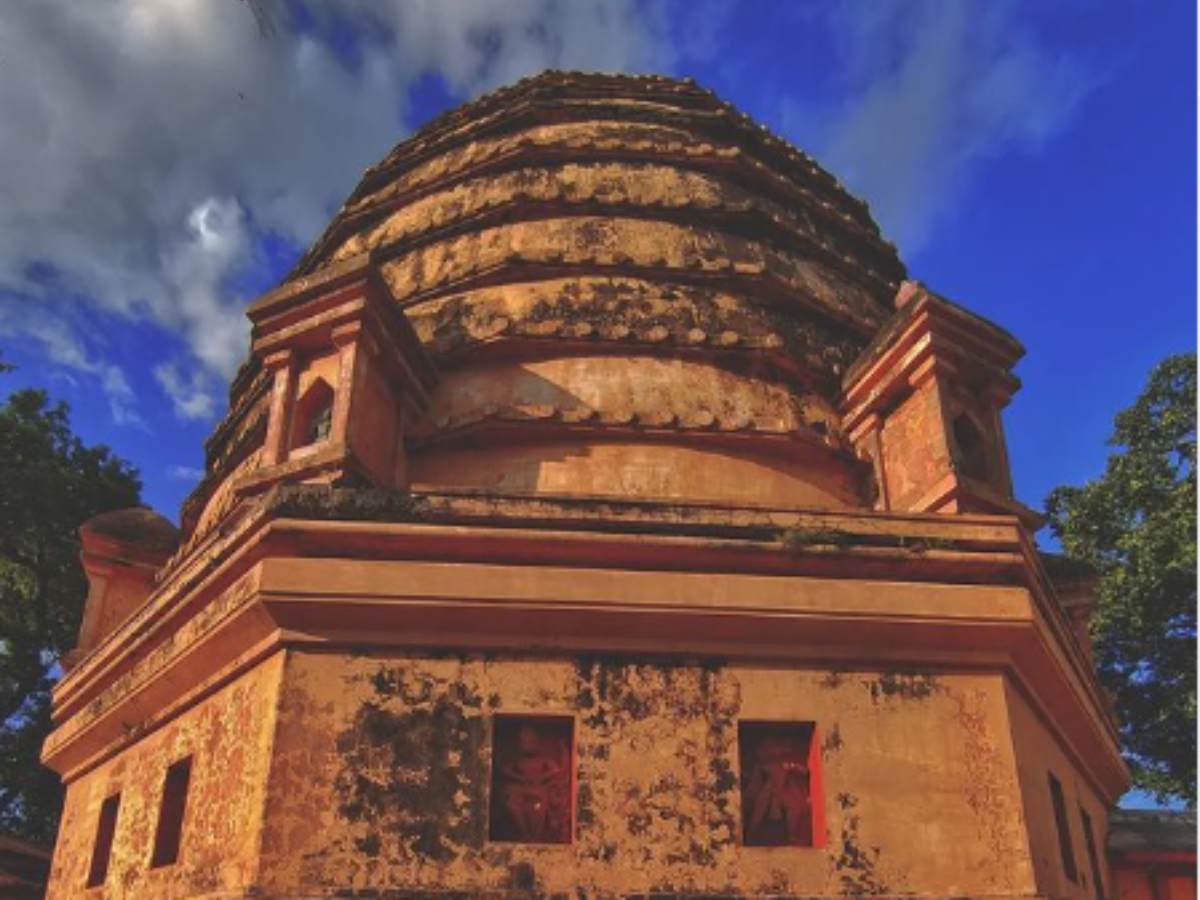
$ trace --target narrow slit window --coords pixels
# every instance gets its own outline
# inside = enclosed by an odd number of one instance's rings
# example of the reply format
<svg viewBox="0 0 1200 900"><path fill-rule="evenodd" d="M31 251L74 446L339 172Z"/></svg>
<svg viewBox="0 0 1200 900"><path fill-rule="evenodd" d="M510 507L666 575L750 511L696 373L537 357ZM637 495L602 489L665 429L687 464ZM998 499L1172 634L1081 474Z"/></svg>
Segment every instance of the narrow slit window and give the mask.
<svg viewBox="0 0 1200 900"><path fill-rule="evenodd" d="M1091 819L1085 810L1080 806L1080 815L1088 858L1094 886L1094 893L1096 900L1105 900L1102 877Z"/></svg>
<svg viewBox="0 0 1200 900"><path fill-rule="evenodd" d="M1059 842L1061 859L1064 871L1068 879L1074 883L1078 883L1078 874L1073 849L1069 823L1061 784L1053 774L1048 774L1049 785Z"/></svg>
<svg viewBox="0 0 1200 900"><path fill-rule="evenodd" d="M120 803L120 793L106 797L101 806L86 885L89 888L100 886L105 882L107 875L116 828Z"/></svg>
<svg viewBox="0 0 1200 900"><path fill-rule="evenodd" d="M494 720L492 773L489 818L489 838L494 841L541 844L570 844L572 839L574 812L574 773L573 718L558 716L499 716Z"/></svg>
<svg viewBox="0 0 1200 900"><path fill-rule="evenodd" d="M990 465L986 438L983 433L967 414L963 413L954 419L952 426L955 443L957 447L959 460L964 474L979 481L989 481Z"/></svg>
<svg viewBox="0 0 1200 900"><path fill-rule="evenodd" d="M175 763L169 767L165 776L153 851L151 868L173 864L178 859L191 770L191 756Z"/></svg>
<svg viewBox="0 0 1200 900"><path fill-rule="evenodd" d="M738 724L742 820L742 838L744 846L779 846L818 847L824 844L823 804L821 800L819 746L815 738L816 726L811 722L761 722L745 721Z"/></svg>

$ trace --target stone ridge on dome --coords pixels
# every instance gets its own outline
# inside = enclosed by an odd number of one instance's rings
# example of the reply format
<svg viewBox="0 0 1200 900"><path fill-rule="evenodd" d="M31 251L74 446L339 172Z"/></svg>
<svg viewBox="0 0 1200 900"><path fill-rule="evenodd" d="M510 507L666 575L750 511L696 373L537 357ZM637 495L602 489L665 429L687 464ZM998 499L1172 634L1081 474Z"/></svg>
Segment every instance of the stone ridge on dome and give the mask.
<svg viewBox="0 0 1200 900"><path fill-rule="evenodd" d="M892 293L906 275L893 246L881 238L865 204L845 191L841 184L807 155L693 81L654 76L605 75L550 71L496 90L440 115L395 146L385 158L368 170L323 234L290 272L288 279L313 271L327 255L334 240L362 216L378 212L378 206L363 210L365 198L437 157L505 135L522 134L557 121L585 122L589 118L576 112L572 118L567 104L621 103L620 109L596 107L595 121L656 123L691 131L695 142L711 147L719 140L748 166L762 170L756 177L775 177L790 182L790 189L811 195L809 201L793 201L823 220L822 229L831 233L846 231L852 244L861 244L879 268L878 276ZM728 168L728 159L704 162L707 170ZM543 148L541 153L562 152L562 148ZM459 179L472 176L469 170L456 175ZM413 198L424 196L418 184ZM561 111L553 108L555 101L563 104ZM662 164L673 164L665 155ZM520 118L534 116L531 123ZM635 106L653 102L653 107Z"/></svg>
<svg viewBox="0 0 1200 900"><path fill-rule="evenodd" d="M537 75L525 77L510 85L505 85L442 113L419 128L407 138L399 142L383 160L365 170L364 181L388 167L409 148L430 139L437 133L491 112L500 105L514 101L523 94L548 93L556 88L580 96L585 96L589 88L594 91L607 87L639 85L644 89L664 89L676 98L691 97L731 112L738 119L765 133L769 139L786 147L816 175L826 178L836 186L842 188L835 176L821 168L808 154L775 135L762 125L690 78L678 79L657 75L637 75L548 69ZM633 91L609 91L603 94L624 94L634 98ZM857 198L850 197L866 211L866 204Z"/></svg>

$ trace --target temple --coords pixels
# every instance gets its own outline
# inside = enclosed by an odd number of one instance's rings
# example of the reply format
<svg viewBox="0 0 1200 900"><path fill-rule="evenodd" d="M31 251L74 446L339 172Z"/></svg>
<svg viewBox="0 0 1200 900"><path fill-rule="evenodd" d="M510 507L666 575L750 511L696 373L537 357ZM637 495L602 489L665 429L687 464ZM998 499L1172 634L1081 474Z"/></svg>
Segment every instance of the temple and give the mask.
<svg viewBox="0 0 1200 900"><path fill-rule="evenodd" d="M50 882L50 897L809 896L1116 898L1105 849L1111 809L1131 783L1086 636L1093 605L1088 574L1040 553L1031 537L1040 516L1014 498L1001 413L1020 385L1012 370L1024 349L1003 329L912 279L861 203L809 157L689 80L548 72L483 97L431 122L373 167L284 283L249 306L253 343L206 449L206 475L183 507L180 532L145 510L111 514L84 527L84 560L91 586L79 647L54 694L54 723L43 757L68 786Z"/></svg>

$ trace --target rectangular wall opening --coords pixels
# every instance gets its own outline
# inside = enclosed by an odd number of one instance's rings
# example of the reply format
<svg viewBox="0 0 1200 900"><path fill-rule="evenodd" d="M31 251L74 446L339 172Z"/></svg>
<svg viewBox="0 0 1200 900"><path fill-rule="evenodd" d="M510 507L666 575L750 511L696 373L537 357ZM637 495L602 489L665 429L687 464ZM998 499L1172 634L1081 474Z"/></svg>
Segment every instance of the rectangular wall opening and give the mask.
<svg viewBox="0 0 1200 900"><path fill-rule="evenodd" d="M1070 881L1078 883L1078 876L1076 864L1074 857L1072 841L1064 797L1061 784L1052 773L1048 773L1048 779L1059 843L1061 858L1064 872Z"/></svg>
<svg viewBox="0 0 1200 900"><path fill-rule="evenodd" d="M1091 819L1085 810L1081 806L1079 811L1085 839L1085 843L1094 885L1094 893L1096 900L1105 900L1102 877Z"/></svg>
<svg viewBox="0 0 1200 900"><path fill-rule="evenodd" d="M191 768L191 756L170 765L165 776L151 863L151 868L173 864L178 860Z"/></svg>
<svg viewBox="0 0 1200 900"><path fill-rule="evenodd" d="M738 726L742 820L742 843L746 846L773 846L824 847L824 818L819 751L815 722L741 721Z"/></svg>
<svg viewBox="0 0 1200 900"><path fill-rule="evenodd" d="M102 885L106 880L116 828L120 803L120 793L106 797L101 806L86 885L90 888Z"/></svg>
<svg viewBox="0 0 1200 900"><path fill-rule="evenodd" d="M489 806L489 837L492 841L539 844L568 844L572 842L574 819L574 720L564 716L503 716L494 718L491 787Z"/></svg>

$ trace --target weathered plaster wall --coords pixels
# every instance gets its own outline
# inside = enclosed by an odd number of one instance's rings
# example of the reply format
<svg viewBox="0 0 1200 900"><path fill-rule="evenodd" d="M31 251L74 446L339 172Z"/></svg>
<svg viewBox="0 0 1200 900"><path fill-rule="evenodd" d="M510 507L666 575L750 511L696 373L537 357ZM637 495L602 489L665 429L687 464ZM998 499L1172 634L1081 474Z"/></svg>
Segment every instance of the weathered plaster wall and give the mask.
<svg viewBox="0 0 1200 900"><path fill-rule="evenodd" d="M401 452L397 413L398 405L395 389L384 375L378 359L370 349L364 347L359 350L357 364L358 372L354 404L356 408L350 418L348 440L355 454L378 485L390 486L396 483L397 455Z"/></svg>
<svg viewBox="0 0 1200 900"><path fill-rule="evenodd" d="M564 495L613 495L629 498L704 500L833 509L865 505L844 462L816 448L792 447L775 454L687 445L681 442L617 440L602 442L582 438L544 441L532 445L495 443L483 449L476 445L447 448L436 446L410 459L410 475L414 488L435 490L450 487L488 488L500 491L531 492Z"/></svg>
<svg viewBox="0 0 1200 900"><path fill-rule="evenodd" d="M909 509L936 485L940 478L950 471L950 455L938 386L932 382L927 383L903 401L897 410L886 419L883 429L882 440L885 478L893 509Z"/></svg>
<svg viewBox="0 0 1200 900"><path fill-rule="evenodd" d="M570 421L586 422L594 418L607 424L626 425L633 423L653 427L714 428L725 431L759 431L778 434L817 429L832 442L840 420L828 400L794 386L732 371L711 364L633 355L627 357L574 355L521 363L496 363L443 374L435 393L430 414L439 428L462 426L497 414L516 413L534 419L565 413Z"/></svg>
<svg viewBox="0 0 1200 900"><path fill-rule="evenodd" d="M1012 731L1033 863L1040 893L1051 897L1094 898L1096 893L1082 825L1081 808L1088 813L1094 832L1099 865L1105 867L1104 849L1107 830L1108 808L1080 774L1077 765L1066 755L1061 746L1019 691L1011 684L1006 686ZM1048 778L1052 772L1062 785L1078 881L1071 882L1064 873ZM1108 875L1102 870L1105 897L1109 895Z"/></svg>
<svg viewBox="0 0 1200 900"><path fill-rule="evenodd" d="M48 897L161 898L205 896L243 889L254 882L265 790L283 656L279 653L163 727L69 785L52 868ZM178 863L154 869L149 867L166 767L189 754L193 760ZM85 890L100 808L105 798L119 791L121 800L108 875L103 888Z"/></svg>
<svg viewBox="0 0 1200 900"><path fill-rule="evenodd" d="M78 647L85 650L97 645L139 607L146 600L153 588L152 573L145 568L113 562L94 568L95 574L89 575L89 592Z"/></svg>
<svg viewBox="0 0 1200 900"><path fill-rule="evenodd" d="M823 895L914 892L933 895L1032 894L1033 878L1027 857L1000 675L840 672L646 660L322 655L297 651L288 655L267 803L260 887L269 896L368 888L585 890L590 896L660 891ZM486 841L491 719L494 713L561 713L575 717L578 785L575 842L568 846L501 844ZM738 719L791 719L817 722L822 746L827 843L825 848L740 848L737 730Z"/></svg>
<svg viewBox="0 0 1200 900"><path fill-rule="evenodd" d="M199 515L193 534L200 537L206 534L237 504L238 496L234 489L239 478L261 467L262 452L260 447L256 447L248 453L247 457L235 466L214 489L212 494L205 503Z"/></svg>

